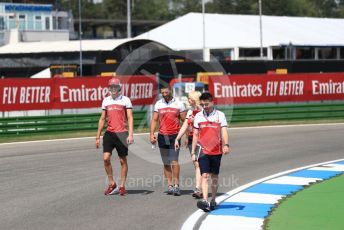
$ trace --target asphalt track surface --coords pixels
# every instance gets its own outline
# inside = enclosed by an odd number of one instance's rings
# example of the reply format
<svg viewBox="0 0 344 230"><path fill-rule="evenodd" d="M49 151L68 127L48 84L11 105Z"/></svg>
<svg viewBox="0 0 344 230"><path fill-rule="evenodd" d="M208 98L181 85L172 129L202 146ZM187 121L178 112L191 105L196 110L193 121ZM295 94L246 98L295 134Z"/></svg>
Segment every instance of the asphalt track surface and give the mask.
<svg viewBox="0 0 344 230"><path fill-rule="evenodd" d="M182 196L176 197L163 194L167 184L162 182L162 166L158 150L152 150L148 140L148 135L135 135L135 144L131 146L128 159L129 169L127 188L129 194L123 198L117 195L109 196L104 196L103 192L107 183L103 166L101 149L95 149L95 139L90 138L9 144L0 144L0 229L146 229L179 229L188 216L197 210L195 201L190 195L193 188L190 181L194 176L194 169L190 162L188 153L185 148L180 154L182 187ZM266 176L290 169L321 162L343 158L344 140L344 124L331 124L327 125L248 128L230 129L232 153L223 157L221 167L219 195L237 187ZM119 173L119 162L117 157L113 157L115 176Z"/></svg>

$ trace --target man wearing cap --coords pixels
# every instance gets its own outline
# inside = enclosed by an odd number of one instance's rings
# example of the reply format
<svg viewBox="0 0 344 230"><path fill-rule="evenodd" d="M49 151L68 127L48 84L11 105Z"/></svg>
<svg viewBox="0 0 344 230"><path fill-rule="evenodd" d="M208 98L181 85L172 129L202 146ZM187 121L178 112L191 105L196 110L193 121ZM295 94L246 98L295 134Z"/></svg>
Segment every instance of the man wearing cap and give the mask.
<svg viewBox="0 0 344 230"><path fill-rule="evenodd" d="M133 121L132 104L129 98L121 94L121 85L118 78L111 78L108 83L110 96L105 97L102 103L102 112L98 124L98 131L96 137L96 147L99 148L100 144L100 137L106 120L107 118L107 128L103 138L103 153L104 167L108 177L108 186L104 193L106 195L111 195L118 193L122 196L126 194L125 185L128 169L127 159L128 151L128 145L134 143L133 134ZM113 171L110 159L114 148L116 148L120 160L121 168L121 178L119 188L113 178Z"/></svg>

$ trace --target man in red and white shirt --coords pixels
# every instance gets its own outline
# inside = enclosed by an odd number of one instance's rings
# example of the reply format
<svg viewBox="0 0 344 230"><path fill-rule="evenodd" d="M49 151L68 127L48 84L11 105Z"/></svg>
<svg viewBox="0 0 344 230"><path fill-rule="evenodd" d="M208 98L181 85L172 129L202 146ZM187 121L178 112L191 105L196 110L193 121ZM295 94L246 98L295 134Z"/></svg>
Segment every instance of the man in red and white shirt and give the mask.
<svg viewBox="0 0 344 230"><path fill-rule="evenodd" d="M154 107L154 111L150 126L150 139L151 143L155 145L157 141L164 166L164 174L167 179L168 185L167 194L172 194L176 196L180 196L179 182L179 178L180 168L178 161L179 155L179 150L176 150L174 146L176 137L177 137L180 127L180 120L185 121L186 112L185 107L183 103L172 96L171 87L163 87L160 91L163 97L161 100L157 101ZM160 125L159 129L158 140L156 138L154 134L158 121Z"/></svg>
<svg viewBox="0 0 344 230"><path fill-rule="evenodd" d="M103 157L105 170L107 174L109 183L107 188L104 193L106 195L111 195L117 193L124 195L126 194L125 185L128 169L127 159L128 151L128 145L133 143L133 122L132 103L128 97L121 95L121 85L118 78L111 78L108 83L110 95L104 98L102 105L102 112L98 124L98 131L96 137L96 147L99 148L100 144L100 137L107 117L107 129L103 137ZM114 148L116 148L121 164L121 179L119 189L113 178L113 171L111 163L111 156Z"/></svg>
<svg viewBox="0 0 344 230"><path fill-rule="evenodd" d="M213 98L210 93L206 92L201 95L200 100L200 104L203 108L203 111L197 113L194 119L194 131L192 149L192 153L191 151L193 161L197 156L202 177L202 186L203 200L197 202L197 207L205 211L215 210L216 204L215 200L218 187L218 176L220 169L222 154L226 154L230 152L229 137L226 118L224 113L214 108ZM210 203L208 201L208 180L210 174L212 181L211 187L212 195ZM199 145L198 151L196 153L196 146Z"/></svg>

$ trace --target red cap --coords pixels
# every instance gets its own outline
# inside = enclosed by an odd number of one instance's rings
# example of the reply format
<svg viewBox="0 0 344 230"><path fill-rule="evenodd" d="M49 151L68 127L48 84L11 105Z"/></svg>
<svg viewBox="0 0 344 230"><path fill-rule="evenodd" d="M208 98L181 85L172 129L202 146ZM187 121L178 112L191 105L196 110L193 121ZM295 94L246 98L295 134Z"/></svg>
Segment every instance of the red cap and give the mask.
<svg viewBox="0 0 344 230"><path fill-rule="evenodd" d="M108 85L120 85L120 80L117 78L111 78L108 83Z"/></svg>

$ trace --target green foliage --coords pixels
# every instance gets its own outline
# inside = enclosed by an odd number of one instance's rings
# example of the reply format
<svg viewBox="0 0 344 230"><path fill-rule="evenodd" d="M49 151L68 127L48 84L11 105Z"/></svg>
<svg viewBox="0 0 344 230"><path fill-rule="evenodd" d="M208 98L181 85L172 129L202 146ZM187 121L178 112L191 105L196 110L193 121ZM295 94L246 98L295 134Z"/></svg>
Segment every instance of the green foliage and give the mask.
<svg viewBox="0 0 344 230"><path fill-rule="evenodd" d="M337 10L337 16L340 18L344 18L344 2L343 5L340 5Z"/></svg>
<svg viewBox="0 0 344 230"><path fill-rule="evenodd" d="M127 14L127 1L125 0L103 0L103 5L104 13L103 18L112 19L125 19Z"/></svg>
<svg viewBox="0 0 344 230"><path fill-rule="evenodd" d="M212 13L233 14L257 14L258 12L258 5L257 1L253 0L245 0L247 1L239 0L212 0L214 1L208 3L206 8L208 13Z"/></svg>
<svg viewBox="0 0 344 230"><path fill-rule="evenodd" d="M134 19L149 20L159 20L172 19L172 16L169 10L169 6L167 1L165 0L153 0L147 1L143 0L145 1L134 1L134 3L132 6L132 16Z"/></svg>
<svg viewBox="0 0 344 230"><path fill-rule="evenodd" d="M294 16L325 17L333 18L334 17L344 17L344 0L262 0L262 11L264 15ZM131 0L132 4L132 18L140 20L170 20L191 12L201 12L201 6L202 0ZM81 0L82 4L82 14L83 18L125 19L127 12L127 0L103 0L103 3L95 4L89 0ZM214 0L210 1L206 1L206 13L233 14L258 14L258 4L259 0ZM60 9L73 11L74 17L78 17L78 0L59 0L58 3Z"/></svg>
<svg viewBox="0 0 344 230"><path fill-rule="evenodd" d="M180 16L181 16L190 12L200 12L202 11L202 7L201 3L203 3L199 0L171 0L169 4L171 14L174 18Z"/></svg>
<svg viewBox="0 0 344 230"><path fill-rule="evenodd" d="M102 4L93 4L92 1L84 0L80 0L81 2L81 7L82 5L81 12L82 18L104 18L103 15ZM55 7L61 10L67 11L71 10L75 18L79 17L79 0L61 0L56 3L57 4Z"/></svg>
<svg viewBox="0 0 344 230"><path fill-rule="evenodd" d="M344 0L335 1L337 0L270 0L262 0L262 11L264 15L292 16L303 16L326 17L335 17L339 16L341 5L344 5ZM231 14L258 14L258 0L213 0L209 5L209 9L214 12L220 13Z"/></svg>

